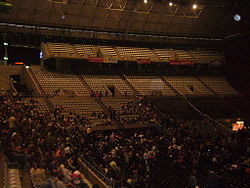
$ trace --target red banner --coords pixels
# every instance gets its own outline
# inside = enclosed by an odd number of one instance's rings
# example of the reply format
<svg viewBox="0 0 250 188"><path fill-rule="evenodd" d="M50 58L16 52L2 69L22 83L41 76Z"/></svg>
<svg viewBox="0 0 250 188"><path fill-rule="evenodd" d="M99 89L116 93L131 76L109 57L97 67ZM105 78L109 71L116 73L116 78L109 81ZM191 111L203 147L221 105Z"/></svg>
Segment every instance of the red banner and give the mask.
<svg viewBox="0 0 250 188"><path fill-rule="evenodd" d="M89 57L88 60L89 62L96 63L117 63L117 59L113 58L103 57Z"/></svg>
<svg viewBox="0 0 250 188"><path fill-rule="evenodd" d="M188 60L169 60L169 64L174 65L191 65L194 63L192 61Z"/></svg>
<svg viewBox="0 0 250 188"><path fill-rule="evenodd" d="M103 57L89 57L88 60L89 62L96 63L103 63L104 61Z"/></svg>
<svg viewBox="0 0 250 188"><path fill-rule="evenodd" d="M140 64L150 64L151 63L150 59L137 59L137 63Z"/></svg>

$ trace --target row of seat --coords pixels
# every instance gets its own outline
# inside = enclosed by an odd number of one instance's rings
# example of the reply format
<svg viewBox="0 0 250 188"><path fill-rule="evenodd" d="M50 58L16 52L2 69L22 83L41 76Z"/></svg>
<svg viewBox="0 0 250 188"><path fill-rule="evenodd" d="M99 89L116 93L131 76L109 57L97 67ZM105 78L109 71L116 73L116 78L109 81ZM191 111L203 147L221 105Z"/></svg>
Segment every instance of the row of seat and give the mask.
<svg viewBox="0 0 250 188"><path fill-rule="evenodd" d="M92 98L88 97L84 97L78 98L80 97L66 98L54 97L49 99L55 108L56 107L62 107L67 111L73 112L77 114L81 114L84 115L89 116L95 112L96 113L102 113L103 111L99 104Z"/></svg>
<svg viewBox="0 0 250 188"><path fill-rule="evenodd" d="M78 58L83 58L87 59L89 57L96 57L100 55L104 56L112 57L122 61L135 61L138 59L149 59L155 62L165 62L171 60L189 60L193 62L204 63L208 63L213 61L217 61L224 62L224 54L222 51L194 50L169 49L153 49L147 48L125 47L101 46L94 45L76 44L71 45L63 43L46 43L42 45L47 49L46 51L53 57L63 57L67 56L71 58L73 57Z"/></svg>
<svg viewBox="0 0 250 188"><path fill-rule="evenodd" d="M190 50L188 52L195 60L195 61L203 63L208 63L212 61L216 61L225 62L225 58L223 53L222 52L214 51L206 51L204 54L204 51L200 51Z"/></svg>
<svg viewBox="0 0 250 188"><path fill-rule="evenodd" d="M42 112L47 112L49 110L47 105L44 100L45 99L39 98L37 98L35 99L36 103L36 107L38 111L44 113ZM32 98L23 98L22 101L25 105L29 105L31 104L30 101Z"/></svg>
<svg viewBox="0 0 250 188"><path fill-rule="evenodd" d="M31 68L37 78L38 81L45 93L49 95L54 94L56 90L63 90L72 91L78 96L89 96L89 92L87 89L75 74L65 74L57 72L51 72L47 71L44 67L38 66L32 66Z"/></svg>
<svg viewBox="0 0 250 188"><path fill-rule="evenodd" d="M44 68L40 66L32 66L31 68L33 71L45 93L48 94L54 93L58 89L63 90L72 91L78 96L90 96L90 92L86 87L90 87L92 91L97 92L101 92L103 96L111 96L115 94L116 96L120 95L120 96L124 95L127 96L134 95L131 85L135 90L142 95L155 95L172 96L176 95L174 91L166 82L167 82L176 90L183 95L196 95L200 96L205 95L214 95L215 92L219 95L237 95L238 93L234 88L230 86L226 79L222 77L204 77L198 78L190 76L164 76L163 79L157 76L126 76L127 84L120 76L114 75L110 76L100 75L81 75L81 77L77 77L75 74L71 74L54 72L49 72ZM86 83L83 82L84 79Z"/></svg>
<svg viewBox="0 0 250 188"><path fill-rule="evenodd" d="M129 83L142 95L159 95L174 96L175 94L173 90L169 87L159 78L155 76L147 77L129 76L127 77L126 77Z"/></svg>
<svg viewBox="0 0 250 188"><path fill-rule="evenodd" d="M22 184L21 183L19 169L16 169L8 168L6 163L5 170L5 187L8 188L22 188Z"/></svg>
<svg viewBox="0 0 250 188"><path fill-rule="evenodd" d="M204 85L197 79L194 77L189 76L189 77L184 76L180 76L176 77L165 76L164 79L166 79L177 91L183 95L213 95L213 93Z"/></svg>
<svg viewBox="0 0 250 188"><path fill-rule="evenodd" d="M102 102L103 102L105 106L109 108L109 107L114 110L118 112L121 111L122 111L122 107L123 107L129 103L130 102L134 101L134 98L124 97L121 98L121 97L117 98L102 98Z"/></svg>
<svg viewBox="0 0 250 188"><path fill-rule="evenodd" d="M201 80L208 85L209 89L210 88L219 95L236 95L239 93L231 86L230 85L226 79L227 78L221 77L201 77Z"/></svg>
<svg viewBox="0 0 250 188"><path fill-rule="evenodd" d="M108 96L112 96L112 94L109 90L109 89L107 88L112 87L118 90L118 92L122 94L123 95L133 95L133 92L125 82L118 76L111 76L101 75L97 76L91 75L84 75L83 77L87 83L91 88L94 92L98 92L102 91L102 92L104 96L107 91Z"/></svg>

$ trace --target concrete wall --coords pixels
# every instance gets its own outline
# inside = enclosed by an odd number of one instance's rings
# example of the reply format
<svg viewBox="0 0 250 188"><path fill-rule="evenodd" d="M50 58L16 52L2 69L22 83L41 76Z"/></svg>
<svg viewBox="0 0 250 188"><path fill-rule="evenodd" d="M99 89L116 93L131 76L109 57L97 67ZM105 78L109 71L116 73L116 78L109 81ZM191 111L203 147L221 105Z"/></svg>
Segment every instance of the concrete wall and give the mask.
<svg viewBox="0 0 250 188"><path fill-rule="evenodd" d="M21 76L21 80L22 82L22 78L23 66L10 66L0 65L0 88L9 89L10 89L10 76L13 75L19 75Z"/></svg>

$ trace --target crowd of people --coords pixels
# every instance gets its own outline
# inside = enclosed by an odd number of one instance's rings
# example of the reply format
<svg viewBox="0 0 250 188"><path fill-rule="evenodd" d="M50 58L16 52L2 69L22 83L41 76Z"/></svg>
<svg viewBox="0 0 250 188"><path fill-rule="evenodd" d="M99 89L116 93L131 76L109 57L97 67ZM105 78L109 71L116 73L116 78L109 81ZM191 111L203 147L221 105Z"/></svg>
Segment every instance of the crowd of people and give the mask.
<svg viewBox="0 0 250 188"><path fill-rule="evenodd" d="M18 162L22 169L28 163L30 166L30 173L34 183L38 187L61 187L90 187L80 169L79 158L83 157L91 162L113 181L116 187L163 187L168 183L165 181L175 182L164 175L166 171L176 169L181 169L188 174L192 174L184 182L182 187L187 186L191 187L204 186L211 188L222 187L222 185L228 186L226 181L222 183L224 172L232 173L236 171L249 176L250 160L249 128L232 133L226 133L222 136L215 139L200 133L197 129L192 128L192 124L188 121L169 122L153 110L152 106L143 100L128 104L124 107L122 113L113 115L118 123L123 123L128 121L118 118L124 115L137 115L140 117L130 123L150 121L162 124L165 128L167 134L163 134L154 128L108 131L85 131L84 126L87 122L84 118L58 108L53 111L49 111L45 113L41 113L37 110L35 99L31 100L29 105L22 103L21 98L18 94L2 91L0 98L0 123L1 139L4 144L4 151L9 161ZM177 181L180 181L180 177L176 176Z"/></svg>
<svg viewBox="0 0 250 188"><path fill-rule="evenodd" d="M20 95L4 91L2 90L0 100L0 122L1 140L3 144L5 154L9 162L15 162L19 164L21 169L28 165L30 166L30 174L34 184L38 188L42 187L50 188L77 187L81 188L90 186L84 181L84 176L79 171L79 165L77 160L77 156L73 153L70 143L71 138L70 131L74 132L74 129L79 129L80 124L86 124L85 120L79 117L72 118L70 113L66 114L57 109L53 112L41 113L36 107L36 100L32 99L29 105L22 103Z"/></svg>

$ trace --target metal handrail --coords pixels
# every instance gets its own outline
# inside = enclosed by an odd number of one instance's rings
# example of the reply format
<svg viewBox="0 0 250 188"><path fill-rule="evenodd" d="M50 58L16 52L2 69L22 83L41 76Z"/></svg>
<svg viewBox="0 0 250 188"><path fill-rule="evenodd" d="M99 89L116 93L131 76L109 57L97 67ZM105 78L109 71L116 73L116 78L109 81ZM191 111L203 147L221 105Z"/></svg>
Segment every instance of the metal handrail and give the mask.
<svg viewBox="0 0 250 188"><path fill-rule="evenodd" d="M80 155L81 157L81 159L88 167L89 168L101 179L110 186L113 187L115 187L115 181L109 178L105 173L106 172L101 171L97 166L98 166L93 160L87 159L82 155Z"/></svg>
<svg viewBox="0 0 250 188"><path fill-rule="evenodd" d="M42 96L42 92L41 92L39 87L38 87L36 82L35 79L30 71L33 71L30 69L26 69L27 72L32 81L36 88L40 96L41 94Z"/></svg>

